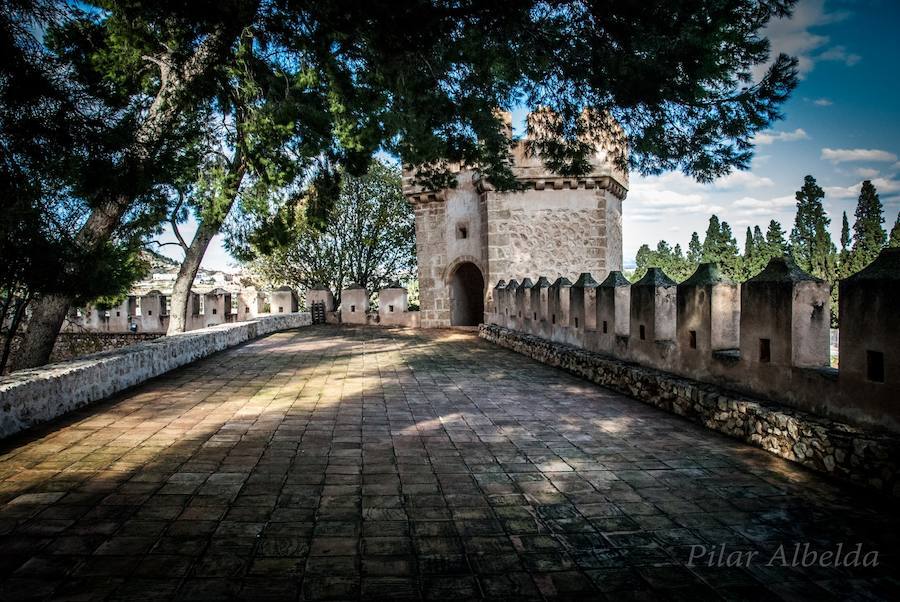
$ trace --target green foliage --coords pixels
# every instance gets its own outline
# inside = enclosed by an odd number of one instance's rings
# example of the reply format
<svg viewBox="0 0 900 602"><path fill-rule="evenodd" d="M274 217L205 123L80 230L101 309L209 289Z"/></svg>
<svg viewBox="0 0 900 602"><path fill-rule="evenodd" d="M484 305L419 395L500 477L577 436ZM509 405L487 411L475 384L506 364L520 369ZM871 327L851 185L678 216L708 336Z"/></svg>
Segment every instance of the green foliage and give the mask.
<svg viewBox="0 0 900 602"><path fill-rule="evenodd" d="M74 31L87 16L76 9L50 2L2 3L0 14L0 52L4 57L0 71L0 197L4 206L0 212L0 286L5 296L32 297L47 294L67 294L82 302L101 296L120 294L142 270L136 257L149 222L158 223L152 206L130 213L113 238L89 246L77 234L98 197L98 189L108 192L122 174L115 157L121 153L130 118L117 114L123 105L110 103L108 93L100 94L87 79L78 82L65 68L66 49L59 42L67 28ZM35 37L34 23L46 24L44 44ZM157 190L144 190L141 197L148 201L158 198ZM93 38L82 31L81 44L86 44ZM81 74L81 65L68 64L71 69Z"/></svg>
<svg viewBox="0 0 900 602"><path fill-rule="evenodd" d="M691 275L696 268L695 264L685 257L680 246L676 244L673 249L666 241L659 241L655 250L651 250L647 245L642 245L636 254L636 268L631 277L632 281L637 281L645 275L648 268L653 267L660 267L671 278L676 281L682 281Z"/></svg>
<svg viewBox="0 0 900 602"><path fill-rule="evenodd" d="M851 258L850 251L851 238L848 220L846 210L842 214L842 225L840 239L841 248L838 257L838 273L841 278L847 277L851 273L851 266L850 262Z"/></svg>
<svg viewBox="0 0 900 602"><path fill-rule="evenodd" d="M765 236L768 253L770 257L779 257L788 253L788 246L785 237L786 233L779 222L775 220L770 220Z"/></svg>
<svg viewBox="0 0 900 602"><path fill-rule="evenodd" d="M692 233L688 248L687 260L694 264L699 264L702 257L703 248L697 232L692 232Z"/></svg>
<svg viewBox="0 0 900 602"><path fill-rule="evenodd" d="M830 221L823 207L822 200L825 196L822 188L818 186L814 177L809 175L805 177L803 186L796 192L797 208L794 226L791 233L791 252L797 265L805 271L817 277L833 282L836 275L836 248L832 241L828 228Z"/></svg>
<svg viewBox="0 0 900 602"><path fill-rule="evenodd" d="M767 242L759 226L754 226L752 230L749 226L746 231L744 249L743 254L739 257L725 262L725 266L732 264L733 278L738 281L744 281L758 273L765 267L772 256Z"/></svg>
<svg viewBox="0 0 900 602"><path fill-rule="evenodd" d="M718 263L724 274L728 277L734 279L739 279L741 270L737 242L728 223L720 220L716 215L711 215L705 237L702 245L701 262L713 262Z"/></svg>
<svg viewBox="0 0 900 602"><path fill-rule="evenodd" d="M590 128L581 118L581 109L588 105L601 113L609 113L623 126L628 139L631 168L644 174L679 169L707 182L735 167L746 167L752 153L748 131L779 117L778 107L796 83L796 62L783 55L776 59L762 82L752 84L751 65L760 63L769 52L767 40L758 33L767 21L788 12L794 2L738 2L643 2L639 5L592 3L537 4L530 8L540 24L517 24L523 37L532 37L530 32L541 31L534 37L539 45L524 62L530 76L525 92L531 106L546 106L559 116L538 149L560 171L577 171L583 164L587 148L574 143ZM570 144L555 143L561 137ZM604 130L602 122L593 128Z"/></svg>
<svg viewBox="0 0 900 602"><path fill-rule="evenodd" d="M394 280L408 281L415 276L415 234L413 211L402 195L399 169L377 161L372 163L368 173L360 178L343 173L333 219L326 222L324 229L306 219L305 197L296 205L286 205L276 218L266 220L257 215L238 214L229 224L226 245L266 282L275 285L288 285L302 289L325 286L339 296L341 289L353 282L363 284L371 292Z"/></svg>
<svg viewBox="0 0 900 602"><path fill-rule="evenodd" d="M900 247L900 214L899 212L897 218L891 231L888 243L888 246L892 248L896 248Z"/></svg>
<svg viewBox="0 0 900 602"><path fill-rule="evenodd" d="M875 188L870 180L865 180L862 185L855 213L855 221L853 227L853 243L849 259L850 273L857 272L873 261L884 247L887 241L887 235L881 225L884 221L882 204Z"/></svg>
<svg viewBox="0 0 900 602"><path fill-rule="evenodd" d="M673 251L667 242L661 240L654 251L646 244L641 246L636 257L637 268L635 280L643 276L647 268L653 266L662 267L674 280L682 280L694 270L700 262L717 261L725 274L740 283L760 272L772 257L778 257L790 252L801 269L832 284L832 325L837 328L838 292L838 280L849 276L867 266L886 245L900 247L900 213L888 237L881 226L883 209L874 186L869 181L863 182L856 211L856 220L852 239L846 213L842 215L841 250L839 255L828 231L830 221L822 204L824 193L812 176L806 176L803 187L796 193L797 209L790 247L785 240L785 233L779 222L771 220L764 235L759 225L745 231L743 254L738 255L736 243L727 224L714 215L710 217L705 239L701 244L696 232L692 234L687 258L681 257L678 245Z"/></svg>
<svg viewBox="0 0 900 602"><path fill-rule="evenodd" d="M554 116L531 142L551 170L570 176L588 171L596 138L629 143L629 156L613 152L615 160L645 174L676 168L704 182L750 163L753 135L771 125L797 81L795 59L771 56L763 31L769 20L789 15L793 0L700 0L691 3L651 0L640 5L586 3L298 2L238 0L98 0L74 3L0 0L1 105L4 172L15 192L29 197L26 207L38 207L35 244L74 245L62 269L71 274L111 249L128 249L154 235L174 210L176 222L185 215L182 199L207 222L221 222L238 194L243 214L260 213L286 234L300 223L323 230L339 218L336 174L361 175L376 150L391 153L421 168L418 178L428 186L452 185L450 165L463 164L482 171L499 190L516 187L510 168L510 142L496 112L524 104ZM308 214L301 217L285 212L299 200ZM40 341L30 362L53 347ZM58 302L66 305L81 294L68 290ZM755 68L769 64L762 80L751 76ZM16 273L33 274L17 256ZM112 254L127 263L128 252Z"/></svg>

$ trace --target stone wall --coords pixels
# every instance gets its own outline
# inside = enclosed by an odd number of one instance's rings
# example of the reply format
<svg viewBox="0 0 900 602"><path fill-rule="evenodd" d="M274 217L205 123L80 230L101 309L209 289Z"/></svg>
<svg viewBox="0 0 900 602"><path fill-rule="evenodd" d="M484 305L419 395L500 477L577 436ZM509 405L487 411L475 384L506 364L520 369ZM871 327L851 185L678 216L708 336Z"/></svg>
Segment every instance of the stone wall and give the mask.
<svg viewBox="0 0 900 602"><path fill-rule="evenodd" d="M310 325L310 313L285 313L232 324L224 324L135 344L121 349L94 354L64 362L33 369L18 371L0 379L0 439L57 417L77 408L102 399L154 377L217 352L271 332Z"/></svg>
<svg viewBox="0 0 900 602"><path fill-rule="evenodd" d="M828 284L801 271L789 258L773 258L762 272L740 284L729 281L714 264L702 264L692 276L676 286L659 268L651 268L639 282L632 284L614 271L594 289L563 286L568 281L558 280L538 308L524 300L518 279L494 287L495 308L484 321L702 382L706 382L839 421L900 432L900 332L895 307L900 289L900 249L886 249L867 268L840 283L842 304L848 311L840 311L841 369L830 366L829 314L830 290ZM594 308L589 302L589 290L596 292ZM586 302L566 303L584 294Z"/></svg>
<svg viewBox="0 0 900 602"><path fill-rule="evenodd" d="M156 289L141 296L129 295L117 306L106 308L91 306L71 309L63 328L63 332L78 334L85 332L120 334L132 333L132 326L138 334L166 334L170 320L171 298ZM192 292L189 300L185 330L195 330L221 324L250 320L269 313L289 313L298 311L298 294L287 286L266 294L251 288L233 292L220 288L204 293Z"/></svg>
<svg viewBox="0 0 900 602"><path fill-rule="evenodd" d="M621 249L609 250L608 242L607 202L616 205L619 201L608 190L597 188L577 188L577 182L571 182L572 188L546 188L516 193L486 192L488 223L488 259L486 279L491 283L533 273L545 275L552 281L561 276L589 272L604 277L608 270L622 268ZM618 236L617 232L608 236Z"/></svg>
<svg viewBox="0 0 900 602"><path fill-rule="evenodd" d="M484 325L479 329L481 337L502 347L513 350L548 365L556 367L664 410L677 414L711 429L739 439L776 455L824 473L899 497L900 436L854 426L739 394L713 385L678 377L672 374L622 361L570 345L555 342L495 325Z"/></svg>
<svg viewBox="0 0 900 602"><path fill-rule="evenodd" d="M80 332L60 332L57 339L49 362L55 363L94 353L127 347L136 343L153 340L164 335L160 333L116 333L84 331ZM15 358L24 338L23 334L18 334L14 339L11 350L11 358ZM9 364L15 365L14 359Z"/></svg>
<svg viewBox="0 0 900 602"><path fill-rule="evenodd" d="M51 358L51 363L60 362L90 354L119 349L143 342L155 340L164 335L160 333L128 333L62 332L57 338Z"/></svg>
<svg viewBox="0 0 900 602"><path fill-rule="evenodd" d="M404 171L404 194L415 208L420 294L421 325L426 328L478 324L471 315L483 313L479 304L471 301L477 293L467 289L462 295L458 275L472 266L479 272L485 311L493 311L493 282L521 277L525 272L535 271L554 280L559 276L589 272L602 279L609 270L622 270L622 202L627 192L628 177L612 159L618 143L613 136L598 140L589 172L579 177L566 177L550 172L538 157L529 151L527 140L513 140L510 147L511 169L520 187L517 191L498 191L486 176L471 168L455 165L455 186L434 192L419 185L414 167Z"/></svg>

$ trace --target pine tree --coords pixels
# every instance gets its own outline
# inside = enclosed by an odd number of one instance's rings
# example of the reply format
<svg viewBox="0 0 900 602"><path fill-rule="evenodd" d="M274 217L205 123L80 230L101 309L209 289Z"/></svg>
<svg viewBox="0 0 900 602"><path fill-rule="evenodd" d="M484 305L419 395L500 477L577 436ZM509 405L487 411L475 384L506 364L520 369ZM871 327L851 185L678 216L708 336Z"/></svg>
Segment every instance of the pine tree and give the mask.
<svg viewBox="0 0 900 602"><path fill-rule="evenodd" d="M766 240L760 228L757 224L754 228L753 233L754 246L759 252L763 252L766 247Z"/></svg>
<svg viewBox="0 0 900 602"><path fill-rule="evenodd" d="M753 246L754 244L752 231L749 225L746 230L745 236L744 251L744 257L749 258L753 251Z"/></svg>
<svg viewBox="0 0 900 602"><path fill-rule="evenodd" d="M636 269L631 279L635 281L643 277L649 267L659 267L670 277L678 282L688 278L695 270L698 264L686 258L680 244L676 244L673 249L667 241L660 240L654 250L645 244L640 247L636 255Z"/></svg>
<svg viewBox="0 0 900 602"><path fill-rule="evenodd" d="M798 266L805 271L815 276L832 282L835 275L834 268L836 249L831 239L828 229L830 222L822 203L824 192L811 175L807 175L801 189L796 192L797 208L794 227L791 233L791 251Z"/></svg>
<svg viewBox="0 0 900 602"><path fill-rule="evenodd" d="M891 231L888 246L892 248L900 248L900 212L898 212L898 215L894 225Z"/></svg>
<svg viewBox="0 0 900 602"><path fill-rule="evenodd" d="M703 249L697 232L693 232L688 247L687 260L693 264L699 264L701 260Z"/></svg>
<svg viewBox="0 0 900 602"><path fill-rule="evenodd" d="M775 220L771 220L768 227L765 237L767 252L770 257L779 257L784 255L787 250L787 244L785 240L785 232L782 228L780 223Z"/></svg>
<svg viewBox="0 0 900 602"><path fill-rule="evenodd" d="M853 273L857 272L873 261L885 245L887 236L881 224L884 222L882 205L876 190L870 180L865 180L862 185L855 214L855 222L853 226L853 244L850 253L850 266Z"/></svg>
<svg viewBox="0 0 900 602"><path fill-rule="evenodd" d="M358 174L378 148L402 157L410 165L421 166L419 182L440 189L456 177L445 167L460 161L477 166L499 190L516 184L509 164L510 144L495 109L526 100L530 108L549 107L550 123L530 141L548 169L569 177L588 173L595 147L585 141L597 133L622 136L611 120L582 118L587 107L614 116L625 128L630 156L615 153L617 162L645 174L677 169L704 182L749 165L754 149L746 142L781 116L780 109L797 83L797 60L784 54L771 57L764 30L769 20L789 16L794 2L697 0L690 10L673 10L665 0L646 0L641 11L617 3L598 14L594 3L568 3L560 10L545 2L489 3L468 2L364 3L340 2L143 2L139 1L35 2L2 2L0 34L4 60L0 62L0 96L16 95L33 81L9 78L51 58L49 72L66 80L61 89L86 98L85 109L59 111L64 124L88 113L112 124L111 134L124 148L101 144L91 147L77 183L66 182L66 192L80 194L91 209L79 220L78 247L103 258L136 215L156 229L175 197L164 193L199 169L175 160L193 154L196 138L234 82L225 65L246 34L260 51L249 64L286 72L283 83L304 87L289 102L299 115L291 122L304 134L296 149L303 159L334 160ZM21 368L46 364L76 293L53 291L36 299L19 355ZM4 149L0 181L5 180L8 135L24 124L24 143L70 166L73 156L44 146L35 120L13 123L1 108L0 135ZM269 157L255 151L254 131L247 134L252 163L264 166ZM766 69L755 86L746 85L747 75L757 66ZM20 50L48 44L48 56L33 57ZM285 95L285 85L264 86L265 95ZM319 218L321 203L334 207L324 194L311 206ZM74 16L58 22L56 14L71 6ZM116 170L105 169L102 154L114 157ZM51 17L43 18L36 5L52 5ZM40 184L29 171L22 171L29 187Z"/></svg>
<svg viewBox="0 0 900 602"><path fill-rule="evenodd" d="M734 279L741 279L741 257L739 253L737 242L733 235L730 225L726 222L719 220L718 216L712 215L709 220L707 231L702 247L702 262L717 262L727 276Z"/></svg>
<svg viewBox="0 0 900 602"><path fill-rule="evenodd" d="M726 221L721 221L720 236L718 253L719 257L718 261L724 272L728 277L737 280L741 278L741 258L737 241L732 232L730 225Z"/></svg>
<svg viewBox="0 0 900 602"><path fill-rule="evenodd" d="M708 227L705 236L702 246L701 260L704 262L718 261L718 251L721 234L720 220L714 213L709 219Z"/></svg>
<svg viewBox="0 0 900 602"><path fill-rule="evenodd" d="M754 226L750 248L750 252L746 260L744 268L744 279L750 278L760 272L766 265L770 257L766 240L759 226Z"/></svg>

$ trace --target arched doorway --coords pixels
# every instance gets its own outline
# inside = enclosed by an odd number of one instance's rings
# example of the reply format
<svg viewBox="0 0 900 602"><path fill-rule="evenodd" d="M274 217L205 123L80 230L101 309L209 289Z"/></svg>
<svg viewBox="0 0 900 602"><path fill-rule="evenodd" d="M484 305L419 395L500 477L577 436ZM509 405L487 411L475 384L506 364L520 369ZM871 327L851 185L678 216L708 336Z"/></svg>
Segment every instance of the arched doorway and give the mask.
<svg viewBox="0 0 900 602"><path fill-rule="evenodd" d="M475 326L483 322L484 316L484 296L485 290L484 279L480 270L474 263L464 262L457 266L450 278L451 326Z"/></svg>

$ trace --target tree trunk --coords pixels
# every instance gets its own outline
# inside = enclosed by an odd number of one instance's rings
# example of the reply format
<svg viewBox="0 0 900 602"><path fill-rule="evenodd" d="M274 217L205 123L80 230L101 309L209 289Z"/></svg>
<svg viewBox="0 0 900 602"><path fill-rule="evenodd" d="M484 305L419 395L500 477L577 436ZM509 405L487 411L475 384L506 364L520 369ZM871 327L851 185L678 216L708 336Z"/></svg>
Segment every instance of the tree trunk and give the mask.
<svg viewBox="0 0 900 602"><path fill-rule="evenodd" d="M219 230L221 223L218 219L215 223L201 222L186 252L173 287L169 323L166 335L170 335L185 332L187 324L191 288L209 243Z"/></svg>
<svg viewBox="0 0 900 602"><path fill-rule="evenodd" d="M211 33L198 48L180 73L173 73L164 62L159 63L161 71L161 86L135 136L135 140L123 161L140 171L145 163L152 161L152 150L184 107L178 102L178 98L210 69L223 51L227 49L240 27L239 23L234 29L222 27ZM64 320L73 300L73 296L64 294L43 295L34 305L32 315L28 322L27 334L17 358L16 367L20 369L39 366L47 363ZM108 240L120 224L123 216L131 207L134 199L130 196L120 196L102 204L94 209L76 236L76 242L81 248L90 249Z"/></svg>
<svg viewBox="0 0 900 602"><path fill-rule="evenodd" d="M185 257L181 265L173 287L170 312L170 319L166 334L171 335L184 332L187 324L187 316L191 287L211 239L218 233L238 196L247 167L239 144L230 165L230 196L226 206L221 207L215 212L216 218L201 219L191 243L185 251ZM241 136L241 126L238 122L237 127L239 139ZM177 226L173 222L173 228Z"/></svg>
<svg viewBox="0 0 900 602"><path fill-rule="evenodd" d="M0 374L2 374L6 367L9 359L12 344L31 297L30 291L17 305L10 324L8 335L4 343L2 354L0 357ZM50 352L53 351L51 346ZM49 359L50 353L47 354Z"/></svg>

